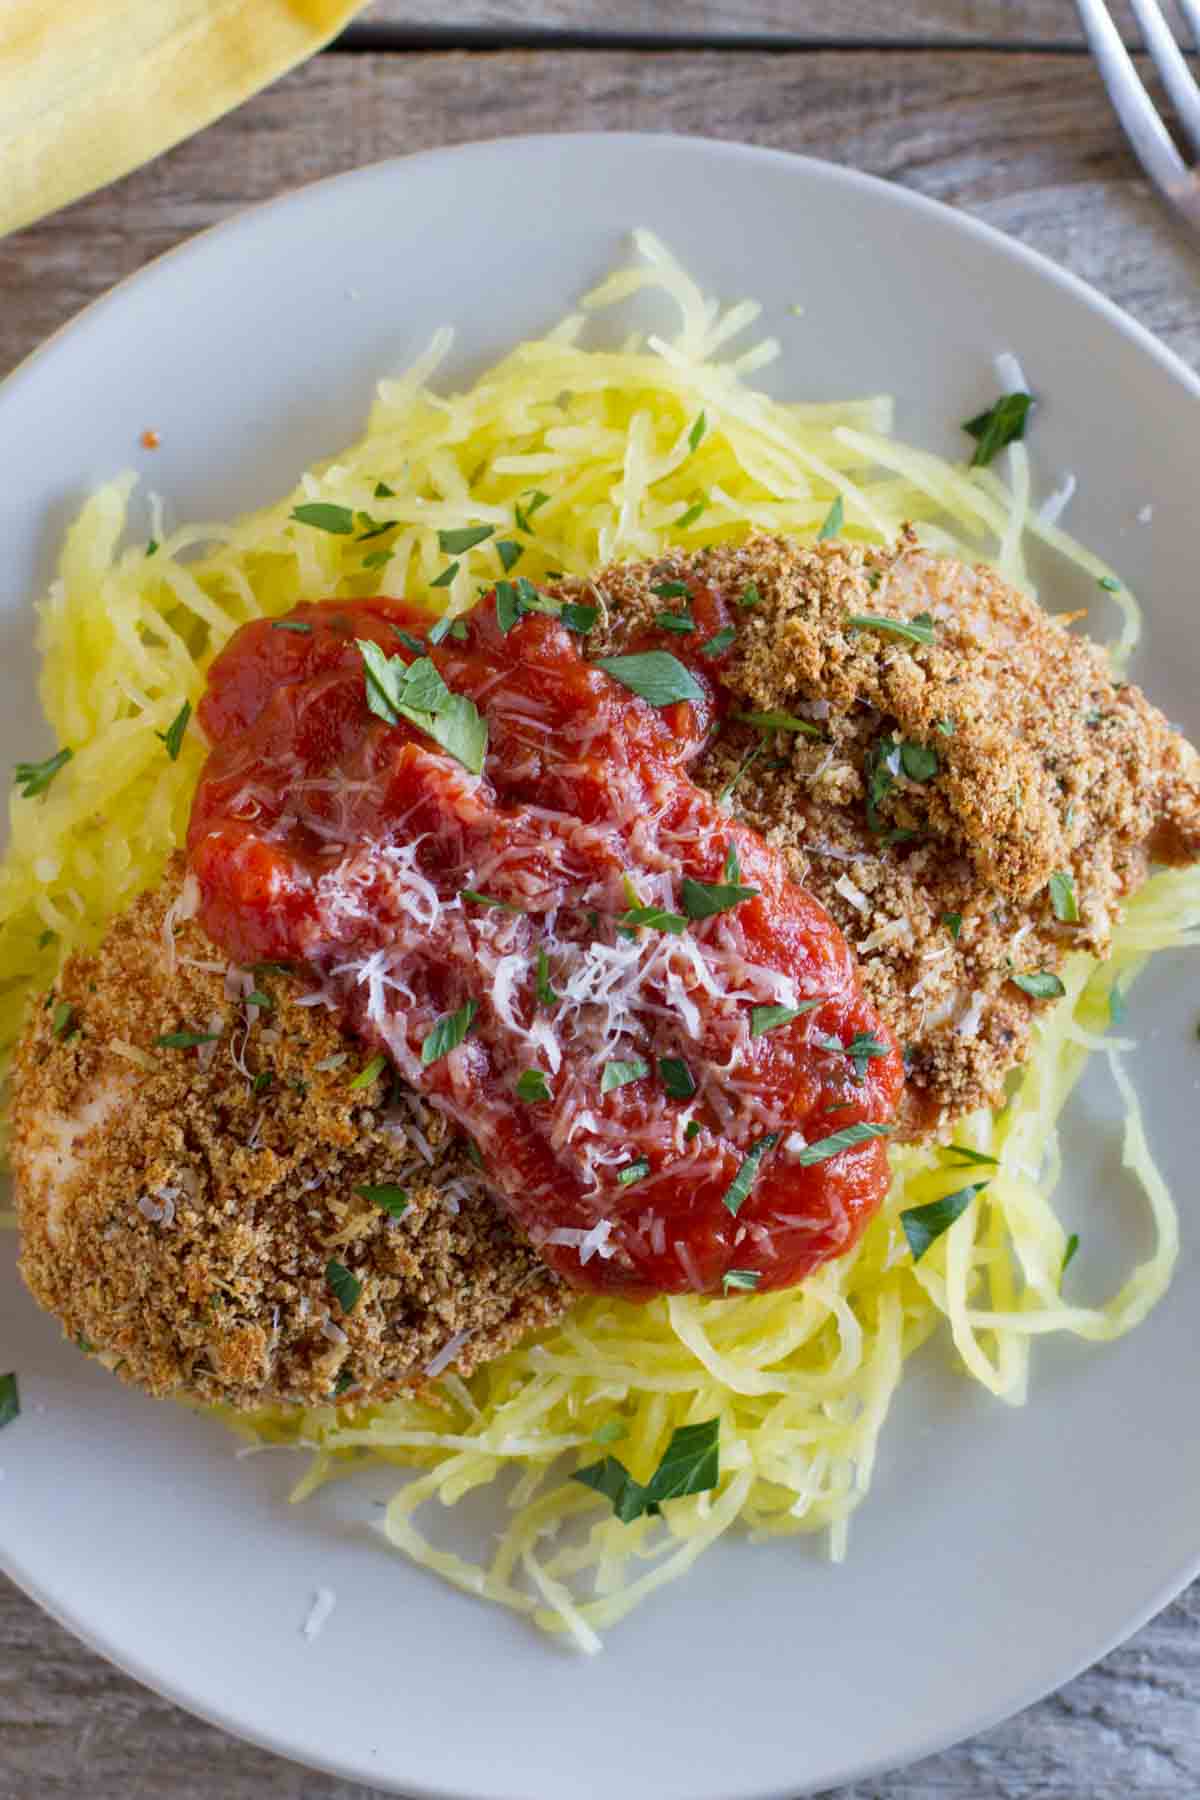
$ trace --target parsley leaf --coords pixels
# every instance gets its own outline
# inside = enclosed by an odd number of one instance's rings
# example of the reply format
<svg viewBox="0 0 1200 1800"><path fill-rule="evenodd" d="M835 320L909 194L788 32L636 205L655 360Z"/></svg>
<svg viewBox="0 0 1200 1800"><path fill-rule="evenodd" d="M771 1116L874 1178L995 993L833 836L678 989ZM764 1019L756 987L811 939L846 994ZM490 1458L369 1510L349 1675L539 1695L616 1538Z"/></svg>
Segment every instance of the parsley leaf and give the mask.
<svg viewBox="0 0 1200 1800"><path fill-rule="evenodd" d="M655 614L653 622L661 629L682 635L694 632L696 623L690 612L674 612L662 611Z"/></svg>
<svg viewBox="0 0 1200 1800"><path fill-rule="evenodd" d="M73 1034L72 1029L75 1014L73 1004L62 1000L55 1007L52 1019L52 1035L57 1038L65 1038Z"/></svg>
<svg viewBox="0 0 1200 1800"><path fill-rule="evenodd" d="M848 615L846 623L856 628L890 634L921 645L932 645L935 640L935 626L930 614L922 613L907 621L870 613Z"/></svg>
<svg viewBox="0 0 1200 1800"><path fill-rule="evenodd" d="M803 1166L810 1166L828 1159L860 1144L878 1137L890 1135L895 1129L893 1125L872 1123L863 1121L850 1125L835 1133L807 1145L795 1159Z"/></svg>
<svg viewBox="0 0 1200 1800"><path fill-rule="evenodd" d="M1119 592L1121 588L1121 584L1116 578L1109 576L1099 578L1098 585L1104 590L1108 592Z"/></svg>
<svg viewBox="0 0 1200 1800"><path fill-rule="evenodd" d="M180 1050L194 1048L200 1045L217 1041L221 1034L216 1032L179 1031L162 1035L155 1040L156 1047Z"/></svg>
<svg viewBox="0 0 1200 1800"><path fill-rule="evenodd" d="M1054 917L1061 922L1073 924L1079 922L1079 911L1072 877L1069 871L1055 871L1049 878L1049 890Z"/></svg>
<svg viewBox="0 0 1200 1800"><path fill-rule="evenodd" d="M601 1077L600 1090L602 1095L643 1078L650 1073L650 1064L641 1060L613 1061L606 1062Z"/></svg>
<svg viewBox="0 0 1200 1800"><path fill-rule="evenodd" d="M524 553L524 546L514 540L508 539L501 539L496 542L495 546L505 573L509 573Z"/></svg>
<svg viewBox="0 0 1200 1800"><path fill-rule="evenodd" d="M656 707L663 707L682 701L697 703L704 701L704 691L689 670L671 653L662 650L597 659L594 665L610 675L629 691Z"/></svg>
<svg viewBox="0 0 1200 1800"><path fill-rule="evenodd" d="M631 1185L645 1178L650 1172L650 1165L648 1159L640 1158L627 1165L618 1172L617 1179L620 1185L625 1186Z"/></svg>
<svg viewBox="0 0 1200 1800"><path fill-rule="evenodd" d="M839 494L833 502L817 534L817 542L835 538L841 530L844 522L844 506L843 497Z"/></svg>
<svg viewBox="0 0 1200 1800"><path fill-rule="evenodd" d="M931 780L937 775L939 768L939 760L935 750L911 741L904 741L900 747L900 760L903 771L911 779L919 783L925 783Z"/></svg>
<svg viewBox="0 0 1200 1800"><path fill-rule="evenodd" d="M696 1083L686 1062L679 1058L659 1058L658 1063L658 1071L664 1087L671 1097L682 1100L690 1099L696 1091Z"/></svg>
<svg viewBox="0 0 1200 1800"><path fill-rule="evenodd" d="M438 530L438 546L443 553L452 556L459 555L492 537L495 531L495 526L479 526L448 530Z"/></svg>
<svg viewBox="0 0 1200 1800"><path fill-rule="evenodd" d="M966 1187L925 1205L900 1212L900 1220L915 1263L920 1261L930 1247L966 1210L972 1201L989 1184L984 1181Z"/></svg>
<svg viewBox="0 0 1200 1800"><path fill-rule="evenodd" d="M469 697L452 693L429 657L418 658L410 664L398 656L389 658L374 641L358 639L357 643L365 664L367 702L371 711L391 725L405 719L430 737L472 773L481 774L487 743L487 724Z"/></svg>
<svg viewBox="0 0 1200 1800"><path fill-rule="evenodd" d="M617 1458L610 1456L575 1473L572 1477L608 1500L618 1521L628 1524L645 1515L657 1515L664 1501L715 1489L719 1479L719 1420L715 1418L676 1429L654 1474L646 1485L639 1483Z"/></svg>
<svg viewBox="0 0 1200 1800"><path fill-rule="evenodd" d="M694 920L715 916L759 895L760 890L754 887L731 883L707 884L685 877L681 886L682 905L689 918Z"/></svg>
<svg viewBox="0 0 1200 1800"><path fill-rule="evenodd" d="M742 777L759 757L763 754L765 743L761 742L751 749L739 764L731 778L720 791L717 798L718 804L723 807L729 799Z"/></svg>
<svg viewBox="0 0 1200 1800"><path fill-rule="evenodd" d="M1072 1232L1067 1239L1060 1269L1060 1284L1076 1254L1079 1248L1080 1242L1079 1234Z"/></svg>
<svg viewBox="0 0 1200 1800"><path fill-rule="evenodd" d="M722 1197L723 1206L735 1217L751 1191L763 1156L778 1143L778 1133L770 1133L759 1139L744 1159Z"/></svg>
<svg viewBox="0 0 1200 1800"><path fill-rule="evenodd" d="M758 1006L751 1009L750 1037L757 1037L788 1024L797 1018L821 1005L825 997L821 996L803 1001L795 1007L780 1005Z"/></svg>
<svg viewBox="0 0 1200 1800"><path fill-rule="evenodd" d="M1035 971L1010 975L1012 983L1032 997L1039 999L1053 999L1061 997L1066 993L1065 986L1057 975L1047 971Z"/></svg>
<svg viewBox="0 0 1200 1800"><path fill-rule="evenodd" d="M409 1206L407 1190L398 1184L387 1183L385 1184L361 1184L356 1186L353 1191L379 1207L395 1219L403 1217Z"/></svg>
<svg viewBox="0 0 1200 1800"><path fill-rule="evenodd" d="M292 520L335 535L351 535L354 530L354 512L345 506L323 503L307 503L295 507L290 516Z"/></svg>
<svg viewBox="0 0 1200 1800"><path fill-rule="evenodd" d="M843 1050L854 1066L857 1077L861 1081L865 1076L868 1064L873 1059L885 1056L889 1053L889 1046L869 1033L860 1032L856 1034Z"/></svg>
<svg viewBox="0 0 1200 1800"><path fill-rule="evenodd" d="M998 1166L998 1158L977 1151L968 1146L952 1143L946 1146L946 1155L955 1157L959 1160L954 1166L964 1167L971 1166Z"/></svg>
<svg viewBox="0 0 1200 1800"><path fill-rule="evenodd" d="M766 711L762 712L734 712L733 717L736 721L748 723L763 732L778 731L794 732L814 738L820 738L822 734L813 723L785 711Z"/></svg>
<svg viewBox="0 0 1200 1800"><path fill-rule="evenodd" d="M699 1122L693 1119L689 1121L685 1128L684 1134L686 1141L691 1141L698 1137L702 1128Z"/></svg>
<svg viewBox="0 0 1200 1800"><path fill-rule="evenodd" d="M17 1374L13 1371L0 1375L0 1429L11 1423L20 1415L20 1405Z"/></svg>
<svg viewBox="0 0 1200 1800"><path fill-rule="evenodd" d="M311 635L313 630L311 623L301 620L283 619L272 621L270 629L304 635Z"/></svg>
<svg viewBox="0 0 1200 1800"><path fill-rule="evenodd" d="M461 565L457 560L450 564L435 578L431 579L430 586L434 588L448 588L458 573Z"/></svg>
<svg viewBox="0 0 1200 1800"><path fill-rule="evenodd" d="M763 598L762 594L755 582L749 582L739 599L739 603L742 607L747 608L760 604Z"/></svg>
<svg viewBox="0 0 1200 1800"><path fill-rule="evenodd" d="M551 1090L545 1073L539 1068L530 1068L523 1071L517 1080L515 1090L518 1098L525 1102L540 1102L549 1101L552 1097Z"/></svg>
<svg viewBox="0 0 1200 1800"><path fill-rule="evenodd" d="M700 647L700 654L713 659L723 654L729 649L736 639L736 627L728 626L723 628L716 633Z"/></svg>
<svg viewBox="0 0 1200 1800"><path fill-rule="evenodd" d="M353 1313L361 1295L362 1283L339 1261L331 1260L326 1264L325 1273L326 1283L338 1302L343 1314L347 1316Z"/></svg>
<svg viewBox="0 0 1200 1800"><path fill-rule="evenodd" d="M1018 392L1003 395L992 407L964 423L962 429L977 440L970 464L971 468L988 466L1001 449L1013 441L1023 438L1028 414L1034 398L1028 393Z"/></svg>
<svg viewBox="0 0 1200 1800"><path fill-rule="evenodd" d="M708 505L707 497L701 497L691 504L674 522L676 529L686 529L696 522L706 510Z"/></svg>
<svg viewBox="0 0 1200 1800"><path fill-rule="evenodd" d="M421 1057L422 1067L428 1067L445 1056L460 1045L468 1034L478 1010L478 1001L470 999L454 1012L441 1015L427 1034L422 1044Z"/></svg>
<svg viewBox="0 0 1200 1800"><path fill-rule="evenodd" d="M564 601L561 611L561 623L568 629L581 635L586 635L595 625L598 615L597 606Z"/></svg>
<svg viewBox="0 0 1200 1800"><path fill-rule="evenodd" d="M651 590L660 599L690 597L690 589L687 583L675 580L668 580L653 586Z"/></svg>
<svg viewBox="0 0 1200 1800"><path fill-rule="evenodd" d="M387 1057L380 1053L375 1056L347 1083L350 1090L362 1090L371 1085L387 1066Z"/></svg>
<svg viewBox="0 0 1200 1800"><path fill-rule="evenodd" d="M15 766L15 782L24 797L31 798L44 793L59 772L73 757L74 751L68 747L39 763L18 762Z"/></svg>
<svg viewBox="0 0 1200 1800"><path fill-rule="evenodd" d="M701 410L694 422L688 436L689 451L695 453L706 432L707 424L705 412Z"/></svg>
<svg viewBox="0 0 1200 1800"><path fill-rule="evenodd" d="M502 910L517 914L523 914L524 909L509 901L497 898L475 890L465 889L460 891L459 897L462 901L477 904L488 908Z"/></svg>
<svg viewBox="0 0 1200 1800"><path fill-rule="evenodd" d="M960 935L963 921L963 915L956 912L949 912L941 915L941 923L946 926L952 938L957 941Z"/></svg>
<svg viewBox="0 0 1200 1800"><path fill-rule="evenodd" d="M761 1279L761 1272L756 1270L730 1269L724 1275L722 1281L723 1290L726 1295L735 1291L752 1291L756 1289Z"/></svg>
<svg viewBox="0 0 1200 1800"><path fill-rule="evenodd" d="M687 918L652 905L632 907L620 916L619 925L628 928L646 927L665 931L673 935L681 935L687 928Z"/></svg>
<svg viewBox="0 0 1200 1800"><path fill-rule="evenodd" d="M538 948L536 962L535 989L539 1003L546 1006L555 1006L561 998L553 988L549 979L549 964L547 954L543 948Z"/></svg>

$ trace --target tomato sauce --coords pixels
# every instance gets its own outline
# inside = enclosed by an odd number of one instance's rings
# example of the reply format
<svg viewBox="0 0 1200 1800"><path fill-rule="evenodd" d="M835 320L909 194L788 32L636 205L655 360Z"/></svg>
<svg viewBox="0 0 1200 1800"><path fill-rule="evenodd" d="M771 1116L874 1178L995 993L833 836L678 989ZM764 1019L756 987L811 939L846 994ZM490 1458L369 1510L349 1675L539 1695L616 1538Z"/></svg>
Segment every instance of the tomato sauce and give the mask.
<svg viewBox="0 0 1200 1800"><path fill-rule="evenodd" d="M555 617L531 613L503 632L492 594L465 620L465 637L428 645L428 613L394 598L302 605L285 620L245 625L214 662L198 717L213 746L193 805L188 847L208 935L238 960L280 959L305 970L314 995L474 1139L493 1189L546 1260L575 1286L642 1299L661 1293L785 1287L852 1245L886 1192L889 1162L880 1136L825 1155L821 1141L851 1126L890 1121L904 1077L896 1042L862 995L852 955L832 920L756 833L731 821L686 773L724 710L720 656L699 652L728 621L721 600L701 587L689 599L697 630L687 639L658 633L632 650L667 650L693 674L697 697L656 706L586 659L586 641ZM361 641L379 645L396 674L427 657L454 695L468 697L487 723L486 759L476 775L416 722L390 722L370 710Z"/></svg>

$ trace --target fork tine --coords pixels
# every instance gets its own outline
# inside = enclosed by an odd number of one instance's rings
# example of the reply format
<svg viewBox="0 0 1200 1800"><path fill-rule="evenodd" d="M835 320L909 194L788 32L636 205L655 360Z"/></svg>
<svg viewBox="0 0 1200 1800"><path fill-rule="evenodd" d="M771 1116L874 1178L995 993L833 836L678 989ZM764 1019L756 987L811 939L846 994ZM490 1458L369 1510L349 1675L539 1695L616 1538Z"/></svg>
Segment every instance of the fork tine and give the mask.
<svg viewBox="0 0 1200 1800"><path fill-rule="evenodd" d="M1088 42L1116 113L1143 168L1167 198L1177 205L1192 186L1191 174L1156 111L1103 0L1075 0Z"/></svg>
<svg viewBox="0 0 1200 1800"><path fill-rule="evenodd" d="M1200 150L1200 92L1183 55L1164 17L1157 0L1129 0L1146 46L1162 81L1172 106L1193 148Z"/></svg>

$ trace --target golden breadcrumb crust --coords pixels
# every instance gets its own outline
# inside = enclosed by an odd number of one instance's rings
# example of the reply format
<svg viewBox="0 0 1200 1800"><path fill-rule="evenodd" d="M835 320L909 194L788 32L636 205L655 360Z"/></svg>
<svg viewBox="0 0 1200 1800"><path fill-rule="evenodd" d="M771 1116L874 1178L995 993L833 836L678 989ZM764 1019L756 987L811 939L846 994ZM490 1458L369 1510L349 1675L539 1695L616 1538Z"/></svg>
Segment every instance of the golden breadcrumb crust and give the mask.
<svg viewBox="0 0 1200 1800"><path fill-rule="evenodd" d="M378 1398L416 1380L450 1340L469 1333L447 1367L462 1375L563 1313L570 1296L488 1199L461 1138L388 1074L351 1086L368 1054L341 1034L323 1008L299 1006L304 980L266 971L240 981L193 923L178 925L168 959L163 920L183 881L183 858L176 857L165 883L116 920L97 952L69 957L50 997L32 1010L13 1068L12 1149L23 1277L37 1300L124 1378L159 1395L177 1392L243 1409L274 1401ZM398 1221L355 1188L386 1183L406 1188L409 1208ZM361 1296L347 1314L326 1277L332 1261L361 1281ZM174 1050L155 1045L167 1033L219 1031L213 1045ZM235 995L239 986L268 996L269 1010ZM83 1118L74 1141L66 1123Z"/></svg>
<svg viewBox="0 0 1200 1800"><path fill-rule="evenodd" d="M603 610L588 655L619 651L651 629L654 613L680 606L652 591L670 580L706 584L731 604L739 635L719 672L743 710L799 713L818 729L818 738L728 721L692 773L700 785L720 795L743 767L728 802L731 812L787 853L795 878L818 896L857 951L864 988L906 1048L910 1079L905 1110L909 1127L944 1132L957 1115L1003 1099L1004 1077L1029 1054L1031 1018L1042 1003L1013 984L1012 975L1055 971L1072 949L1105 955L1122 900L1146 878L1150 863L1187 863L1200 856L1200 758L1134 686L1114 682L1106 654L986 569L932 556L909 534L891 551L832 542L806 547L771 537L602 570L587 589ZM931 646L847 622L870 613L908 621L932 614ZM1070 875L1079 922L1056 918L1049 883L1055 873ZM935 753L933 778L913 779L906 771L901 744ZM868 824L868 782L876 770L875 831ZM738 603L752 585L762 598L748 607Z"/></svg>

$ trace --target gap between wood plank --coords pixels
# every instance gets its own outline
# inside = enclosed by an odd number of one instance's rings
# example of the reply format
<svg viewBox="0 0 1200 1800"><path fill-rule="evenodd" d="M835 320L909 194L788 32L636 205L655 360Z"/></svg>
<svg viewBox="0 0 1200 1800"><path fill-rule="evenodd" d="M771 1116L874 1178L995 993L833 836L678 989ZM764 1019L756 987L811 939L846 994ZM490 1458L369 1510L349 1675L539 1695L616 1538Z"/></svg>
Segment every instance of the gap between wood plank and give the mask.
<svg viewBox="0 0 1200 1800"><path fill-rule="evenodd" d="M657 53L688 52L795 54L828 52L881 54L885 53L982 54L1090 57L1087 44L1037 40L1011 41L950 37L888 37L868 38L763 32L712 36L703 33L667 34L620 31L566 29L552 26L515 27L354 23L326 47L326 53L359 53L542 50ZM1139 53L1143 47L1132 40L1127 47ZM1198 53L1181 45L1189 59Z"/></svg>

